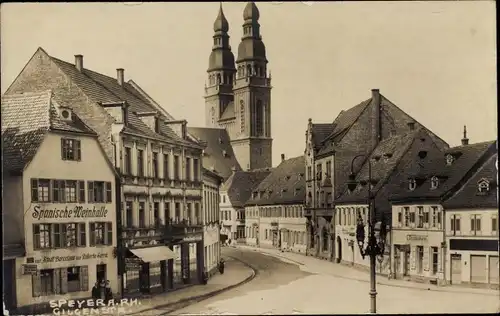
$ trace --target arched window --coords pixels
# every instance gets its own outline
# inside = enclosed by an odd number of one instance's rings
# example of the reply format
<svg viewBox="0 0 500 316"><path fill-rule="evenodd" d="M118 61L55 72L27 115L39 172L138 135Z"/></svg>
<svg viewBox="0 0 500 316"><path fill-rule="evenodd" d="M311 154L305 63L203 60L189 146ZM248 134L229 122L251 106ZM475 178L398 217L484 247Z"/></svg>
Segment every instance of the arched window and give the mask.
<svg viewBox="0 0 500 316"><path fill-rule="evenodd" d="M221 84L221 74L217 74L217 84Z"/></svg>
<svg viewBox="0 0 500 316"><path fill-rule="evenodd" d="M409 179L409 190L412 191L416 189L416 180L414 179Z"/></svg>
<svg viewBox="0 0 500 316"><path fill-rule="evenodd" d="M489 191L490 187L489 181L488 180L483 178L478 183L478 192L481 193L485 193Z"/></svg>
<svg viewBox="0 0 500 316"><path fill-rule="evenodd" d="M327 228L323 228L322 241L323 243L323 251L328 251L328 240L329 238L328 233L326 229Z"/></svg>
<svg viewBox="0 0 500 316"><path fill-rule="evenodd" d="M247 66L247 74L245 74L249 77L252 76L252 67L249 63Z"/></svg>

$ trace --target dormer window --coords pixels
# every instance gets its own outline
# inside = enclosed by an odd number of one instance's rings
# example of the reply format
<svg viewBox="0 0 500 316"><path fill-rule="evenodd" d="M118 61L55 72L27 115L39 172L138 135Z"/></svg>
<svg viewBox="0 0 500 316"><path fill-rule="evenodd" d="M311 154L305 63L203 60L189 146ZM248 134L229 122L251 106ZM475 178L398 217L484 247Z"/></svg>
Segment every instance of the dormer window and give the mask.
<svg viewBox="0 0 500 316"><path fill-rule="evenodd" d="M253 194L253 199L256 199L258 195L258 192L253 192L252 196Z"/></svg>
<svg viewBox="0 0 500 316"><path fill-rule="evenodd" d="M416 188L417 184L415 179L409 179L409 189L410 191L414 191Z"/></svg>
<svg viewBox="0 0 500 316"><path fill-rule="evenodd" d="M446 160L446 164L448 165L451 165L454 161L454 157L450 154L449 154L445 156Z"/></svg>
<svg viewBox="0 0 500 316"><path fill-rule="evenodd" d="M478 193L483 194L489 192L490 186L490 184L488 180L483 178L478 183Z"/></svg>
<svg viewBox="0 0 500 316"><path fill-rule="evenodd" d="M228 156L227 152L228 151L224 150L223 149L222 154L225 158L226 157Z"/></svg>
<svg viewBox="0 0 500 316"><path fill-rule="evenodd" d="M434 175L431 179L431 190L436 189L438 187L439 183L439 179L435 176Z"/></svg>
<svg viewBox="0 0 500 316"><path fill-rule="evenodd" d="M60 107L59 112L61 119L65 121L72 121L72 114L70 109L62 107Z"/></svg>

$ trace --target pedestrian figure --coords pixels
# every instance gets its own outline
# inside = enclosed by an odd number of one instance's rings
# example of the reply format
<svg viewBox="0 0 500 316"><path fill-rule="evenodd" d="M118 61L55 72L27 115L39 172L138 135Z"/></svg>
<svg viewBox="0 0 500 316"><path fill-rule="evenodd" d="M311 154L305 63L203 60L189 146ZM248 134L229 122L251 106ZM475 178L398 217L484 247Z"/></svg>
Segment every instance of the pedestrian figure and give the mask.
<svg viewBox="0 0 500 316"><path fill-rule="evenodd" d="M113 298L112 293L110 286L110 282L111 281L107 280L105 282L105 298L106 302L110 302Z"/></svg>
<svg viewBox="0 0 500 316"><path fill-rule="evenodd" d="M92 289L92 299L95 301L100 298L100 289L99 282L96 281Z"/></svg>
<svg viewBox="0 0 500 316"><path fill-rule="evenodd" d="M206 269L205 267L203 274L203 281L202 279L203 285L206 285L208 282L208 274L206 270Z"/></svg>
<svg viewBox="0 0 500 316"><path fill-rule="evenodd" d="M224 274L224 269L225 263L224 265L224 260L221 258L219 262L219 268L218 266L220 274Z"/></svg>

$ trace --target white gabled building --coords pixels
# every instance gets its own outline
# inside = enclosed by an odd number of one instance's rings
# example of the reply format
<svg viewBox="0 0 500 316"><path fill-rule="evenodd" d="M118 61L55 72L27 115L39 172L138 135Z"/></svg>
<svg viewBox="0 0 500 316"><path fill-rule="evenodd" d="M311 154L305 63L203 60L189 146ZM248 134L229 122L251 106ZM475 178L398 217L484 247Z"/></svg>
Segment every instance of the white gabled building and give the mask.
<svg viewBox="0 0 500 316"><path fill-rule="evenodd" d="M111 162L106 155L98 140L98 135L92 130L69 108L62 105L56 101L51 91L3 95L1 108L2 116L3 194L2 200L4 301L8 310L24 314L38 314L48 307L49 300L68 299L85 299L91 296L92 287L99 280L109 280L113 295L120 295L117 260L115 256L117 223L117 214L119 210L119 197L116 193L116 183L117 175Z"/></svg>
<svg viewBox="0 0 500 316"><path fill-rule="evenodd" d="M446 261L446 279L452 284L466 284L488 286L498 288L499 282L499 245L498 222L498 171L497 167L498 154L496 153L482 163L478 170L459 188L457 192L442 203L445 210L447 256Z"/></svg>

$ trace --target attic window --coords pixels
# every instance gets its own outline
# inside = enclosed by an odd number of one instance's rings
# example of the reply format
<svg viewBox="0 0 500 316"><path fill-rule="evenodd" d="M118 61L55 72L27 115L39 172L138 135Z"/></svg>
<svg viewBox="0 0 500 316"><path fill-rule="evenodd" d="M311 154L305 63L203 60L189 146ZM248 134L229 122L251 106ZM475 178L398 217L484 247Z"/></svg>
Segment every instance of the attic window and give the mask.
<svg viewBox="0 0 500 316"><path fill-rule="evenodd" d="M386 161L386 162L393 156L392 153L387 153L385 154L384 155L384 161Z"/></svg>
<svg viewBox="0 0 500 316"><path fill-rule="evenodd" d="M439 183L439 179L435 176L434 175L431 179L431 190L436 189L438 187Z"/></svg>
<svg viewBox="0 0 500 316"><path fill-rule="evenodd" d="M219 140L219 144L222 144L223 143L222 138L219 137L218 142Z"/></svg>
<svg viewBox="0 0 500 316"><path fill-rule="evenodd" d="M418 155L420 159L424 159L427 155L427 151L419 151Z"/></svg>
<svg viewBox="0 0 500 316"><path fill-rule="evenodd" d="M478 182L478 193L481 194L487 194L485 193L489 192L490 186L490 184L488 180L484 178L479 181Z"/></svg>
<svg viewBox="0 0 500 316"><path fill-rule="evenodd" d="M71 121L72 119L72 115L70 110L66 108L64 108L60 110L60 115L63 120L67 121Z"/></svg>
<svg viewBox="0 0 500 316"><path fill-rule="evenodd" d="M416 188L417 184L415 179L409 179L409 189L410 191L414 191Z"/></svg>
<svg viewBox="0 0 500 316"><path fill-rule="evenodd" d="M290 175L286 175L285 178L285 180L288 180L292 177Z"/></svg>
<svg viewBox="0 0 500 316"><path fill-rule="evenodd" d="M300 188L295 188L294 194L295 196L298 195L299 191L300 193Z"/></svg>
<svg viewBox="0 0 500 316"><path fill-rule="evenodd" d="M225 158L226 157L228 156L227 152L228 151L224 150L223 149L222 154Z"/></svg>
<svg viewBox="0 0 500 316"><path fill-rule="evenodd" d="M374 155L373 158L374 161L378 162L381 158L381 156L379 155Z"/></svg>
<svg viewBox="0 0 500 316"><path fill-rule="evenodd" d="M253 199L256 199L258 195L258 194L259 193L254 191L252 194Z"/></svg>
<svg viewBox="0 0 500 316"><path fill-rule="evenodd" d="M449 155L446 155L445 160L446 158L446 163L447 165L451 165L454 161L455 160L453 156L451 154L447 154Z"/></svg>

